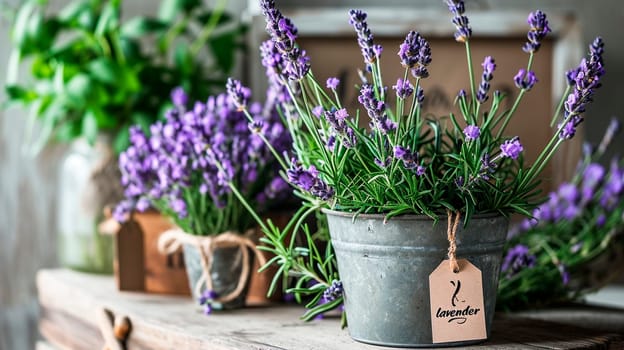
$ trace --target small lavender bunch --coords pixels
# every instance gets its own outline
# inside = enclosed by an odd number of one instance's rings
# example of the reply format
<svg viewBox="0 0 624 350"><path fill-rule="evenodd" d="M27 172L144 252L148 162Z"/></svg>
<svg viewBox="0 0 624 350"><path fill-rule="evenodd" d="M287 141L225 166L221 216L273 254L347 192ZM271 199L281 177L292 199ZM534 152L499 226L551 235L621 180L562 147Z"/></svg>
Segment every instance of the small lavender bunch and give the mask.
<svg viewBox="0 0 624 350"><path fill-rule="evenodd" d="M138 127L132 127L130 135L130 147L120 155L119 162L126 199L117 206L114 213L117 220L124 222L132 209L143 211L152 207L169 216L185 232L197 235L210 235L232 230L243 232L254 225L254 220L234 195L227 183L235 183L246 200L262 211L284 199L290 191L288 185L278 174L279 164L263 140L270 142L273 148L280 152L286 152L290 147L291 140L275 109L265 111L259 103L249 103L250 91L239 86L228 86L238 90L237 101L233 101L225 94L209 97L206 102L199 102L189 105L188 97L180 87L172 91L173 108L166 113L166 121L152 124L149 136ZM247 119L241 108L249 112L254 120L251 129Z"/></svg>
<svg viewBox="0 0 624 350"><path fill-rule="evenodd" d="M560 185L557 191L550 193L547 200L533 211L532 217L526 219L511 230L501 274L497 300L500 308L507 309L525 308L575 300L600 287L621 270L619 266L598 266L601 257L608 257L612 251L624 248L624 160L620 158L613 159L607 167L598 162L621 125L617 120L612 120L601 143L595 150L589 146L584 146L584 155L572 180Z"/></svg>

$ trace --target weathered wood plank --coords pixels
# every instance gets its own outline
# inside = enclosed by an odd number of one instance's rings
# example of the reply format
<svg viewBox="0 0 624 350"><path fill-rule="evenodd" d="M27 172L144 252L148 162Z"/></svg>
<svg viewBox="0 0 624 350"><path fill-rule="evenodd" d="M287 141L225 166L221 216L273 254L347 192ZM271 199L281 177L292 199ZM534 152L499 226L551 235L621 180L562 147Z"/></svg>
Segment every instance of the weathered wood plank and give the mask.
<svg viewBox="0 0 624 350"><path fill-rule="evenodd" d="M199 307L189 298L125 292L118 292L111 277L84 274L67 270L43 270L38 274L37 282L42 313L40 324L42 334L58 348L87 349L101 348L103 342L95 318L96 309L105 307L116 315L129 317L133 328L127 343L129 349L151 349L155 348L180 349L296 349L304 350L337 349L377 349L377 347L355 342L349 336L347 330L340 330L338 318L331 318L306 324L297 318L304 312L300 307L287 306L257 307L204 316ZM495 322L491 341L473 348L478 349L565 349L574 348L585 349L604 348L622 341L622 335L544 321L501 315Z"/></svg>
<svg viewBox="0 0 624 350"><path fill-rule="evenodd" d="M43 341L39 340L35 345L35 350L59 350L47 341Z"/></svg>

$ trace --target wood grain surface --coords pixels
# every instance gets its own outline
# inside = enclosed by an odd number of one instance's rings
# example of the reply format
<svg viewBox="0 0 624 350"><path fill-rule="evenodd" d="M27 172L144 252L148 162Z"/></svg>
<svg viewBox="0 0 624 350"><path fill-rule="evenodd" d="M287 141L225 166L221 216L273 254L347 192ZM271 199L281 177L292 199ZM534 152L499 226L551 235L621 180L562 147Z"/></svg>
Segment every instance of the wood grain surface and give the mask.
<svg viewBox="0 0 624 350"><path fill-rule="evenodd" d="M39 271L37 279L41 307L40 330L49 342L61 349L96 349L102 346L103 341L94 317L97 309L104 307L116 315L129 317L132 329L127 344L127 349L213 349L220 350L243 349L283 349L314 350L339 349L344 350L381 348L356 342L349 337L347 330L340 330L339 318L328 318L308 323L298 320L304 310L297 306L278 306L249 308L206 316L201 313L201 308L189 298L170 296L162 296L128 292L118 292L111 277L91 275L60 269ZM624 336L615 332L591 329L511 315L498 315L493 326L492 340L470 348L481 349L591 349L624 347ZM615 311L610 321L624 326L624 313ZM596 310L591 315L598 318L605 310ZM578 324L589 326L586 321Z"/></svg>

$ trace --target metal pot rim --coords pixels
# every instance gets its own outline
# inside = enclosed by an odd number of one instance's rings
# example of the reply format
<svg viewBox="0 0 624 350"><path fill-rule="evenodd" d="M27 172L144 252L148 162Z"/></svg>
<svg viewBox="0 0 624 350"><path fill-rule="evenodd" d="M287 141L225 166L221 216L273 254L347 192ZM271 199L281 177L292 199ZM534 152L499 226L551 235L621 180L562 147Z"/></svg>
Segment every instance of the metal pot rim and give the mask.
<svg viewBox="0 0 624 350"><path fill-rule="evenodd" d="M433 219L426 215L403 214L393 217L389 220L400 220L423 221L433 221ZM328 215L336 216L341 217L353 218L356 213L334 210L326 208L321 208L322 212ZM384 220L385 216L384 214L371 214L361 213L355 218ZM493 218L504 217L503 215L496 213L487 213L485 214L479 214L473 215L472 219L488 219ZM445 220L447 216L439 216L439 220Z"/></svg>

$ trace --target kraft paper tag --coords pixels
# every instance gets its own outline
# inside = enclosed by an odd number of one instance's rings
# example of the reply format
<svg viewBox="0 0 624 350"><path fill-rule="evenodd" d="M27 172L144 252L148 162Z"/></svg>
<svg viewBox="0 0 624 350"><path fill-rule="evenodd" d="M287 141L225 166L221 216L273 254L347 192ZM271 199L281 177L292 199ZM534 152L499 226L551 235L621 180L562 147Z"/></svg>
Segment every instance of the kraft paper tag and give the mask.
<svg viewBox="0 0 624 350"><path fill-rule="evenodd" d="M433 343L439 343L472 340L487 339L485 320L485 315L481 271L466 259L457 260L460 270L457 274L450 269L449 260L443 260L440 264L429 276L432 335Z"/></svg>

